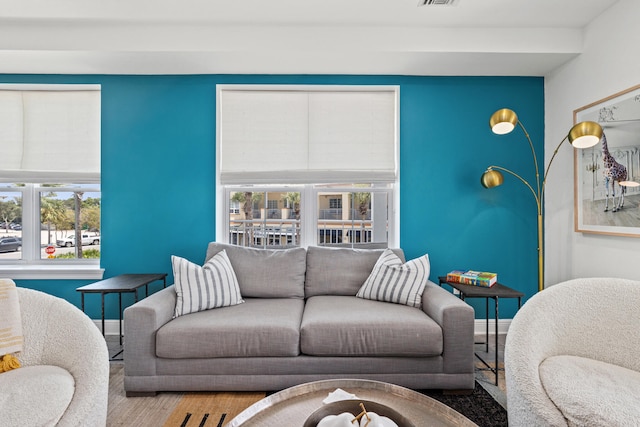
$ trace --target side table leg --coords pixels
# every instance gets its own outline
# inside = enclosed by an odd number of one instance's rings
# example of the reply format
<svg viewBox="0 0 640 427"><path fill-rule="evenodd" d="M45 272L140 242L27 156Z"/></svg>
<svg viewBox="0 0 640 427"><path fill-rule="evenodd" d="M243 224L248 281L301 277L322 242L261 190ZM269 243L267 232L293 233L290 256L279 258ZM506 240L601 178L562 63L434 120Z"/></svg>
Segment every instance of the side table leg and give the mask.
<svg viewBox="0 0 640 427"><path fill-rule="evenodd" d="M101 293L101 322L103 338L105 335L105 305L104 301L105 297L105 293Z"/></svg>
<svg viewBox="0 0 640 427"><path fill-rule="evenodd" d="M496 296L495 299L495 385L498 386L498 374L499 370L498 359L498 331L499 309L499 297Z"/></svg>
<svg viewBox="0 0 640 427"><path fill-rule="evenodd" d="M123 342L122 335L122 324L123 320L122 303L122 293L120 292L118 293L119 299L119 341L121 346Z"/></svg>
<svg viewBox="0 0 640 427"><path fill-rule="evenodd" d="M485 298L486 311L485 328L485 352L488 353L489 329L489 297Z"/></svg>

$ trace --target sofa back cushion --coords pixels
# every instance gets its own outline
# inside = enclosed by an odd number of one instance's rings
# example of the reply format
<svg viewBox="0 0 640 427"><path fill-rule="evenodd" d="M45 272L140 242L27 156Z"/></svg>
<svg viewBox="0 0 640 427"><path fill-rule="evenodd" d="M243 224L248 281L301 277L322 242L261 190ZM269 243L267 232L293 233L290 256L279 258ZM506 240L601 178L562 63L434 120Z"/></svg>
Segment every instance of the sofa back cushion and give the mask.
<svg viewBox="0 0 640 427"><path fill-rule="evenodd" d="M225 250L236 274L242 296L252 298L304 298L304 287L306 263L306 252L305 248L279 249L256 249L214 242L210 242L205 259L208 260L220 251Z"/></svg>
<svg viewBox="0 0 640 427"><path fill-rule="evenodd" d="M374 266L385 249L363 249L320 247L308 247L307 253L306 278L304 288L306 298L321 295L345 295L354 296L370 275ZM404 263L405 258L402 249L392 249Z"/></svg>

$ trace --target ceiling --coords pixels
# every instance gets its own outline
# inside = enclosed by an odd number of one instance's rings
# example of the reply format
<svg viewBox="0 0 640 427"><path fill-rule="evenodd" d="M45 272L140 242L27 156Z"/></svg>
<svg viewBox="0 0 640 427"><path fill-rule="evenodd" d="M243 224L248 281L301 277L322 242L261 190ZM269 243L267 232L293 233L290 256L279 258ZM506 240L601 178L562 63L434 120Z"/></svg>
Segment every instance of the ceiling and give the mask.
<svg viewBox="0 0 640 427"><path fill-rule="evenodd" d="M0 0L0 73L128 74L346 74L449 75L518 75L543 76L582 52L583 28L618 0L454 0L454 6L418 6L418 0L57 0Z"/></svg>

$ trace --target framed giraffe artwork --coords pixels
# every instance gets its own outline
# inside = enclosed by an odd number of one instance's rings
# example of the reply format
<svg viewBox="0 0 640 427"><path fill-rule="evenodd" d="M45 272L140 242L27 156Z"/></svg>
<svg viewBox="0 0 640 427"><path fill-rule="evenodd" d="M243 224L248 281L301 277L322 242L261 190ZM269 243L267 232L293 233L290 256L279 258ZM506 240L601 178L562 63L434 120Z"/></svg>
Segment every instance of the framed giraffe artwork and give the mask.
<svg viewBox="0 0 640 427"><path fill-rule="evenodd" d="M602 139L594 147L582 150L574 150L574 208L575 231L579 232L640 237L640 84L574 111L574 123L588 120L600 123L604 132Z"/></svg>

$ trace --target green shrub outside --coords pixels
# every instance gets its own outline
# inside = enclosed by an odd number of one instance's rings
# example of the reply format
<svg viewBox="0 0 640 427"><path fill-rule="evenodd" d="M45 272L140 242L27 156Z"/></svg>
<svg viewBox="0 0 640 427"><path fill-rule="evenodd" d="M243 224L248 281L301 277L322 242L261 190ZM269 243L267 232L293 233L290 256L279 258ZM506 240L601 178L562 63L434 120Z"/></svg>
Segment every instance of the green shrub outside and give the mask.
<svg viewBox="0 0 640 427"><path fill-rule="evenodd" d="M100 257L100 250L96 249L85 249L87 250L83 250L83 259L99 259ZM76 258L75 253L71 252L69 253L56 255L55 258L58 259L74 259Z"/></svg>

